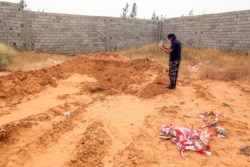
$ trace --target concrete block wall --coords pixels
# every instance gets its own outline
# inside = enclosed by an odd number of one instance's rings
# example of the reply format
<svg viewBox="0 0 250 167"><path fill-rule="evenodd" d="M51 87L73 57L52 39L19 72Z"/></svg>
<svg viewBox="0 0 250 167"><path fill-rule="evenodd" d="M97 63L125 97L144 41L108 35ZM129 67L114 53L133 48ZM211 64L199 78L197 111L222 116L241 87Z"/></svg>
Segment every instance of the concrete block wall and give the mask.
<svg viewBox="0 0 250 167"><path fill-rule="evenodd" d="M111 33L110 31L111 50L114 50L126 48L132 48L138 46L144 45L150 43L156 42L160 39L158 39L159 27L158 22L152 21L153 20L137 19L132 19L116 18L112 18L110 21L110 25Z"/></svg>
<svg viewBox="0 0 250 167"><path fill-rule="evenodd" d="M215 42L215 47L224 50L246 51L250 51L250 10L247 11L237 12L223 13L219 15L205 15L205 17L203 17L203 22L201 30L201 37L200 44L198 44L202 47L210 47L214 45Z"/></svg>
<svg viewBox="0 0 250 167"><path fill-rule="evenodd" d="M166 19L163 22L143 19L129 19L110 17L86 16L78 15L60 14L39 12L25 11L20 9L19 4L14 3L0 2L0 42L6 43L19 49L23 50L38 51L52 53L59 53L72 55L79 54L99 52L110 51L127 48L131 48L151 43L157 42L162 39L166 39L168 33L175 33L184 45L187 45L202 48L216 48L224 50L228 50L250 52L250 10L224 13L218 14L212 14L196 16L189 16Z"/></svg>
<svg viewBox="0 0 250 167"><path fill-rule="evenodd" d="M167 19L163 21L162 26L162 39L166 40L167 36L167 34L171 33L175 33L177 37L182 43L182 44L194 46L196 42L197 30L198 22L197 24L198 19L194 16L192 17L180 17L171 19Z"/></svg>
<svg viewBox="0 0 250 167"><path fill-rule="evenodd" d="M10 27L15 27L18 31L19 38L15 37L9 38L14 35L10 33L6 33L0 29L0 34L3 33L2 38L0 38L0 42L6 43L19 49L23 49L31 51L36 51L52 53L59 53L72 55L79 54L99 52L110 51L114 51L120 49L135 47L149 43L156 42L158 38L159 27L156 21L141 19L128 19L109 17L86 16L78 15L61 14L38 12L19 10L19 4L0 2L3 15L0 19L4 21ZM17 13L13 17L9 16L11 13ZM13 45L15 40L19 41L17 45ZM19 23L16 25L11 25L14 21Z"/></svg>
<svg viewBox="0 0 250 167"><path fill-rule="evenodd" d="M202 48L215 48L223 50L232 51L237 51L250 52L250 9L245 11L229 12L225 13L215 14L209 14L205 15L184 17L167 19L163 23L163 34L165 35L171 32L176 33L177 37L181 40L183 44L197 47Z"/></svg>
<svg viewBox="0 0 250 167"><path fill-rule="evenodd" d="M30 12L28 13L30 30L31 50L39 51L44 52L49 52L67 54L76 54L85 53L100 52L105 50L105 42L104 40L106 35L105 32L105 17L80 16L74 15L54 14L48 13Z"/></svg>
<svg viewBox="0 0 250 167"><path fill-rule="evenodd" d="M22 10L20 10L20 8L19 4L3 2L0 2L0 42L3 42L20 49L23 49L24 47L24 35L23 22L22 18L23 18L22 14Z"/></svg>

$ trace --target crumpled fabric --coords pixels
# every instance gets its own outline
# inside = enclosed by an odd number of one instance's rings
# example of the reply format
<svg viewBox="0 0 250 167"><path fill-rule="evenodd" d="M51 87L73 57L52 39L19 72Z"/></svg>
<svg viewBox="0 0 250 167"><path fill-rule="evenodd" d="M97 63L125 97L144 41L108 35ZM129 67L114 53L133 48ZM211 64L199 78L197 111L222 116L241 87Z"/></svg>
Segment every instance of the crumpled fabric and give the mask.
<svg viewBox="0 0 250 167"><path fill-rule="evenodd" d="M186 150L190 150L194 151L210 156L211 154L209 142L209 137L215 137L213 136L220 137L225 137L226 133L224 129L220 127L216 128L215 126L218 121L218 116L215 112L211 111L207 112L205 112L198 115L198 118L204 118L210 115L216 116L215 117L214 121L211 122L201 126L196 130L183 127L174 126L173 124L167 125L165 125L160 128L160 132L163 134L159 137L162 139L169 139L174 143L176 144L177 148L180 152L182 158L184 158L184 151ZM208 129L214 127L218 133L217 129L224 132L214 134L210 134L208 133Z"/></svg>

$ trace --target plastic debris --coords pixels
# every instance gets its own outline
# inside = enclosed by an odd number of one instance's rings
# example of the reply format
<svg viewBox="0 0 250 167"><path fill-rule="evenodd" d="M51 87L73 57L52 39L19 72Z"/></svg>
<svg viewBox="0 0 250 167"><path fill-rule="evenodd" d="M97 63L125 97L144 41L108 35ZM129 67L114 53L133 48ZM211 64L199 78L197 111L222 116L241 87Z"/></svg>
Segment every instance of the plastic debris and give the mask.
<svg viewBox="0 0 250 167"><path fill-rule="evenodd" d="M209 63L209 61L204 61L206 62L201 62L193 66L188 65L190 66L188 66L188 70L191 72L196 72L200 69L199 68Z"/></svg>
<svg viewBox="0 0 250 167"><path fill-rule="evenodd" d="M242 154L248 157L250 156L250 146L242 146L240 149L240 153L238 154Z"/></svg>
<svg viewBox="0 0 250 167"><path fill-rule="evenodd" d="M70 116L70 112L64 112L64 116L67 116L65 117Z"/></svg>
<svg viewBox="0 0 250 167"><path fill-rule="evenodd" d="M212 111L208 112L202 113L198 115L198 118L203 118L203 119L208 116L211 115L215 117L214 121L211 122L201 126L196 130L187 128L174 126L173 124L161 126L160 130L163 134L159 137L162 139L169 139L174 143L176 144L177 148L180 152L182 158L184 158L184 151L186 150L190 150L194 151L210 156L211 154L209 142L209 137L226 137L227 135L226 131L223 128L215 126L218 121L218 116L215 112ZM213 128L216 130L217 134L212 134L208 133L209 128L210 129Z"/></svg>
<svg viewBox="0 0 250 167"><path fill-rule="evenodd" d="M49 58L47 61L48 63L56 65L61 64L63 63L60 61Z"/></svg>

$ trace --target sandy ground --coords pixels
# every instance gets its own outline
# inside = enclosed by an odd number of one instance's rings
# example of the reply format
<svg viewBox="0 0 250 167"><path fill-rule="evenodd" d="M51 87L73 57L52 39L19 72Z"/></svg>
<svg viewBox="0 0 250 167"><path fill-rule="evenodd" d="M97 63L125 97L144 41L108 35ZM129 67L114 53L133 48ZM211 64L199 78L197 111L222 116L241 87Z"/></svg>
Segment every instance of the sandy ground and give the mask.
<svg viewBox="0 0 250 167"><path fill-rule="evenodd" d="M7 167L94 167L165 167L169 166L178 167L188 166L197 167L206 166L211 167L218 166L237 167L235 166L247 167L250 163L250 158L240 151L241 146L250 146L249 118L250 114L250 87L249 83L215 81L207 80L196 80L180 74L177 90L169 90L164 87L168 84L168 79L162 66L148 59L136 59L132 60L118 55L104 53L93 56L80 56L58 65L43 69L25 72L15 72L0 77L0 166ZM210 139L212 155L208 156L192 151L185 151L183 160L175 144L168 140L159 139L161 126L171 124L188 128L197 128L205 123L197 117L198 113L214 110L219 116L219 120L216 125L224 128L229 135L225 138L214 137ZM64 116L65 112L70 112L69 116Z"/></svg>

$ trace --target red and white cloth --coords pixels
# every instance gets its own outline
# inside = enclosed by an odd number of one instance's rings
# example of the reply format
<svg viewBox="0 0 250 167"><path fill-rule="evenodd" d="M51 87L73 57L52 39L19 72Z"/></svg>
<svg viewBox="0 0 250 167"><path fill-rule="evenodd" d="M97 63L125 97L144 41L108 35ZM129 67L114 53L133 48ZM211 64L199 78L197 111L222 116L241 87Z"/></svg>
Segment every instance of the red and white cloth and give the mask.
<svg viewBox="0 0 250 167"><path fill-rule="evenodd" d="M174 126L173 124L161 126L160 130L163 134L159 137L165 139L169 139L174 143L176 144L177 148L180 152L181 156L184 157L184 151L186 150L190 150L194 151L210 156L211 154L209 142L209 137L211 136L224 137L223 135L214 134L212 135L208 133L208 129L215 126L215 125L218 121L218 116L215 112L212 111L208 112L202 113L197 117L205 119L204 118L212 114L215 118L215 120L208 124L203 125L196 130L190 129L187 128Z"/></svg>

